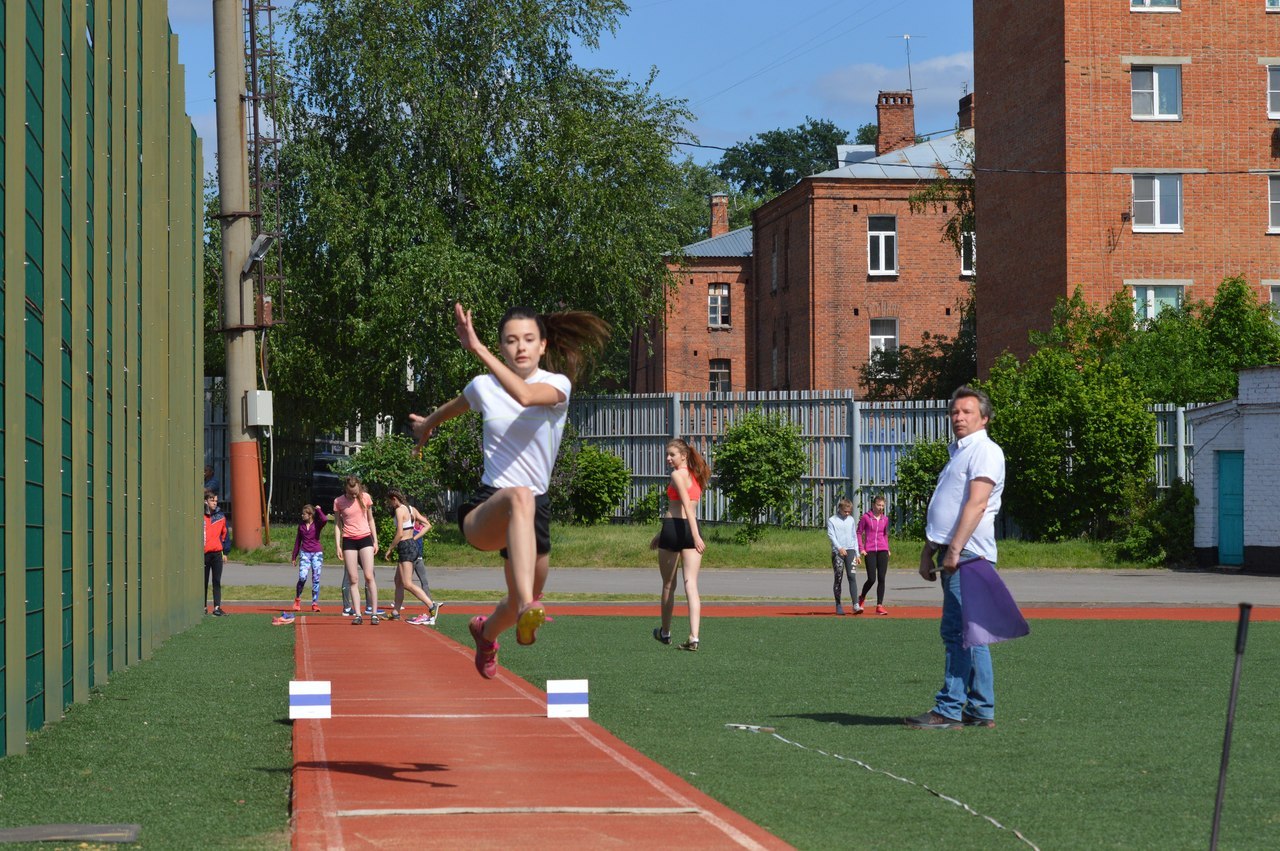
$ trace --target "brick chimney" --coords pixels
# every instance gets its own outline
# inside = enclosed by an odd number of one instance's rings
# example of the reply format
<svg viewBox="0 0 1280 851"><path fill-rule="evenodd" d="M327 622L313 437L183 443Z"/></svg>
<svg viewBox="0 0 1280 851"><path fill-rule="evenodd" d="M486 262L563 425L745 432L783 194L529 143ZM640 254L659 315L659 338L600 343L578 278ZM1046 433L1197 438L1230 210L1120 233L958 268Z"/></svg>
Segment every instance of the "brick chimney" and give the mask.
<svg viewBox="0 0 1280 851"><path fill-rule="evenodd" d="M974 128L974 93L970 92L963 96L959 101L958 118L958 129L962 131Z"/></svg>
<svg viewBox="0 0 1280 851"><path fill-rule="evenodd" d="M729 232L728 195L723 193L710 194L710 237L714 238Z"/></svg>
<svg viewBox="0 0 1280 851"><path fill-rule="evenodd" d="M910 91L881 91L877 103L878 133L876 148L877 156L915 144L914 108L913 95Z"/></svg>

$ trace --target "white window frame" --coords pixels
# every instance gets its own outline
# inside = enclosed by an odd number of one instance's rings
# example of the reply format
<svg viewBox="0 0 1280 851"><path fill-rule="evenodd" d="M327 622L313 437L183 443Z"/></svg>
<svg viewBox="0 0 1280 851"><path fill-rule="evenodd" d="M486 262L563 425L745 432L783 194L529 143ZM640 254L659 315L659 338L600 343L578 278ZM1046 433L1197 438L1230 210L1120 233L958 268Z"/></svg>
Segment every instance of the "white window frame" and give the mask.
<svg viewBox="0 0 1280 851"><path fill-rule="evenodd" d="M960 256L960 271L962 276L975 276L976 256L976 233L971 231L965 231L961 233Z"/></svg>
<svg viewBox="0 0 1280 851"><path fill-rule="evenodd" d="M887 317L879 317L870 319L869 328L869 353L873 354L877 351L883 351L894 352L898 350L899 342L899 323L897 318ZM892 334L887 334L882 324L879 335L875 332L876 323L892 323Z"/></svg>
<svg viewBox="0 0 1280 851"><path fill-rule="evenodd" d="M1280 12L1280 0L1266 0L1266 4L1265 8L1268 13L1275 12Z"/></svg>
<svg viewBox="0 0 1280 851"><path fill-rule="evenodd" d="M708 284L708 327L719 328L731 328L731 306L730 287L728 283L720 282Z"/></svg>
<svg viewBox="0 0 1280 851"><path fill-rule="evenodd" d="M1269 192L1269 206L1268 233L1280 233L1280 174L1273 174L1268 176Z"/></svg>
<svg viewBox="0 0 1280 851"><path fill-rule="evenodd" d="M1149 281L1127 281L1126 286L1132 291L1135 317L1135 322L1139 325L1155 318L1161 310L1167 307L1179 307L1185 302L1185 291L1190 282L1184 281L1170 281L1153 280ZM1171 294L1175 297L1171 306L1168 300Z"/></svg>
<svg viewBox="0 0 1280 851"><path fill-rule="evenodd" d="M1280 119L1280 65L1267 65L1267 117L1274 119ZM1280 12L1280 4L1275 9Z"/></svg>
<svg viewBox="0 0 1280 851"><path fill-rule="evenodd" d="M1280 325L1280 281L1271 280L1271 281L1264 280L1263 284L1269 286L1270 304L1272 311L1273 320Z"/></svg>
<svg viewBox="0 0 1280 851"><path fill-rule="evenodd" d="M1175 12L1180 11L1180 0L1131 0L1130 7L1131 11L1152 12Z"/></svg>
<svg viewBox="0 0 1280 851"><path fill-rule="evenodd" d="M709 360L709 392L731 392L731 386L732 370L731 359L724 359L717 358ZM718 386L717 377L723 377L723 387ZM723 364L723 368L717 367Z"/></svg>
<svg viewBox="0 0 1280 851"><path fill-rule="evenodd" d="M1182 66L1178 64L1136 64L1130 68L1131 86L1131 119L1138 121L1166 121L1181 120L1181 100L1182 88L1181 75ZM1169 93L1172 87L1173 112L1161 111L1161 103ZM1151 100L1149 111L1140 111L1137 102L1139 96L1149 96ZM1150 73L1150 88L1139 88L1139 82L1142 75Z"/></svg>
<svg viewBox="0 0 1280 851"><path fill-rule="evenodd" d="M868 275L894 276L898 274L897 231L897 217L893 215L870 215L868 219L867 229ZM877 219L892 221L892 230L872 230L872 222ZM873 257L879 256L879 266L873 265Z"/></svg>
<svg viewBox="0 0 1280 851"><path fill-rule="evenodd" d="M1135 173L1132 177L1132 231L1137 232L1183 232L1182 173L1170 173L1141 174ZM1169 191L1173 196L1176 203L1176 214L1173 220L1167 221L1162 218L1163 211L1162 196Z"/></svg>

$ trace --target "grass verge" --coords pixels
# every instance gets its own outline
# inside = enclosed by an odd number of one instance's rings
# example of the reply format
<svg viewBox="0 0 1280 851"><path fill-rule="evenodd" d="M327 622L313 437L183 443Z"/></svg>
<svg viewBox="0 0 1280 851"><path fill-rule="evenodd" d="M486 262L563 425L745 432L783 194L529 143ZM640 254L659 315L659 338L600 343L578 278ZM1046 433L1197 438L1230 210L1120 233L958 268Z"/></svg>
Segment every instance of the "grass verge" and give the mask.
<svg viewBox="0 0 1280 851"><path fill-rule="evenodd" d="M823 529L771 529L758 541L747 545L734 540L737 525L717 524L703 528L707 548L703 563L708 568L745 567L790 569L829 566L829 544ZM654 567L657 558L648 547L657 525L610 524L595 526L552 525L553 567ZM1039 543L1008 540L1000 542L1000 567L1005 568L1068 568L1139 569L1145 565L1116 561L1108 545L1085 541ZM465 543L455 525L442 523L436 526L423 554L428 565L466 566L491 566L498 562L496 554L479 552ZM272 526L271 545L255 551L232 550L231 559L251 563L289 563L296 526ZM895 539L891 541L893 564L915 564L918 560L922 541ZM326 564L336 563L333 535L327 528L322 534ZM391 540L390 534L380 538L380 543Z"/></svg>
<svg viewBox="0 0 1280 851"><path fill-rule="evenodd" d="M704 620L699 653L683 652L651 640L654 618L590 618L558 615L530 649L504 642L499 661L540 688L551 678L588 678L593 719L691 783L799 848L849 847L986 849L1023 847L1016 837L922 789L860 766L851 759L931 787L1020 832L1041 848L1202 848L1210 831L1234 652L1234 624L1146 622L1035 621L1031 636L994 648L999 704L996 730L921 731L904 728L899 718L929 709L943 667L936 622L923 620L804 618ZM1273 717L1280 686L1270 672L1280 669L1280 624L1257 623L1251 631L1240 694L1222 829L1224 848L1280 848L1280 772ZM784 739L725 728L729 723L773 726ZM441 628L465 642L465 618L445 618Z"/></svg>
<svg viewBox="0 0 1280 851"><path fill-rule="evenodd" d="M288 683L293 674L294 631L275 628L263 617L206 618L197 626L170 639L147 660L115 674L84 703L71 706L62 721L30 737L26 754L0 759L0 825L7 827L60 823L134 823L142 825L138 845L105 847L288 849L288 793L292 769L291 728L288 722ZM63 847L91 847L70 842Z"/></svg>

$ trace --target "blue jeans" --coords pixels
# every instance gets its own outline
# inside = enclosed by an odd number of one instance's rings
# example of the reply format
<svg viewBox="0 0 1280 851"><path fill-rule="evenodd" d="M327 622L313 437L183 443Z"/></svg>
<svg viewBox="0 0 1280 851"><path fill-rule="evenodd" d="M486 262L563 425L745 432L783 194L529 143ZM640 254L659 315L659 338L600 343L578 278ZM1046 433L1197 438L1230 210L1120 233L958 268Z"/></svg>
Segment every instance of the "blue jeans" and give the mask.
<svg viewBox="0 0 1280 851"><path fill-rule="evenodd" d="M963 647L962 603L959 573L948 574L940 568L943 552L938 555L939 575L943 592L943 605L940 626L940 632L945 651L944 684L935 697L935 713L959 721L963 714L977 719L994 719L994 677L990 652L988 646ZM961 553L961 560L975 556L966 550Z"/></svg>

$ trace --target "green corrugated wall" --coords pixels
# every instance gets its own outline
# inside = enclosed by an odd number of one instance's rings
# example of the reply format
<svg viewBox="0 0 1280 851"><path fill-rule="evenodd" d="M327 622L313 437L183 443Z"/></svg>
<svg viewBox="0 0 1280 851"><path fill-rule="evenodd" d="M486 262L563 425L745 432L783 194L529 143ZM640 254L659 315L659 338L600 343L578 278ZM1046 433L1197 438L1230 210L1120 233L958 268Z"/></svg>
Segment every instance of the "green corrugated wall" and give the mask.
<svg viewBox="0 0 1280 851"><path fill-rule="evenodd" d="M185 109L184 77L164 0L0 0L0 254L3 258L0 305L0 689L0 755L22 752L28 731L39 729L121 668L145 658L169 636L195 623L202 615L201 479L203 454L201 353L202 151Z"/></svg>

